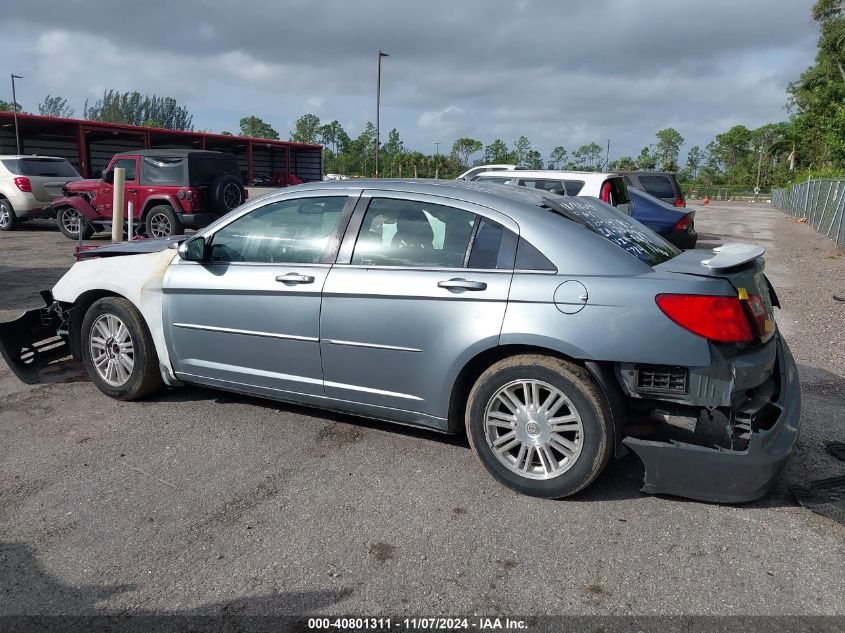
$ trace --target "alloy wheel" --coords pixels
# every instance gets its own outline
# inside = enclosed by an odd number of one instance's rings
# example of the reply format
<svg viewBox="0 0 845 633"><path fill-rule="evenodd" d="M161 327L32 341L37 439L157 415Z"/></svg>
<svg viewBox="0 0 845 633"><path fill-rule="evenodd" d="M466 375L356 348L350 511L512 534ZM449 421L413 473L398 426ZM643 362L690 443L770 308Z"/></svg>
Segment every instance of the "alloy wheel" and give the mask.
<svg viewBox="0 0 845 633"><path fill-rule="evenodd" d="M241 191L239 186L234 183L228 183L223 190L223 200L226 207L231 210L241 204Z"/></svg>
<svg viewBox="0 0 845 633"><path fill-rule="evenodd" d="M570 399L561 391L549 383L537 380L518 380L506 384L493 395L485 408L484 427L487 443L498 461L511 471L522 477L539 480L547 480L558 476L569 470L576 462L582 451L584 430L580 415Z"/></svg>
<svg viewBox="0 0 845 633"><path fill-rule="evenodd" d="M68 233L74 234L78 234L81 229L82 218L79 212L75 209L66 209L62 214L62 225Z"/></svg>
<svg viewBox="0 0 845 633"><path fill-rule="evenodd" d="M132 338L126 325L116 316L112 314L102 314L91 326L89 343L92 363L100 377L111 386L118 387L128 382L134 368L135 352Z"/></svg>
<svg viewBox="0 0 845 633"><path fill-rule="evenodd" d="M0 228L7 228L11 224L12 220L11 210L8 205L4 202L0 202Z"/></svg>
<svg viewBox="0 0 845 633"><path fill-rule="evenodd" d="M172 228L171 223L166 214L161 213L157 213L150 218L150 229L151 237L161 238L162 237L169 237L172 232Z"/></svg>

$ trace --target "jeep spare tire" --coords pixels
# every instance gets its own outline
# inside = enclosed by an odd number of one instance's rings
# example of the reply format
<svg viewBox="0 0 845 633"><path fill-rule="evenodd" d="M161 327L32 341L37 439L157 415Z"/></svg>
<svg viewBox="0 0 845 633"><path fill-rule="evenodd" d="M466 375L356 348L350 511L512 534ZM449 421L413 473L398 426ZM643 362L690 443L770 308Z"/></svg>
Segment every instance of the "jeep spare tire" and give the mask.
<svg viewBox="0 0 845 633"><path fill-rule="evenodd" d="M210 201L212 209L219 214L224 214L241 205L244 201L244 192L243 187L238 179L228 174L224 174L217 177L210 186L209 193Z"/></svg>

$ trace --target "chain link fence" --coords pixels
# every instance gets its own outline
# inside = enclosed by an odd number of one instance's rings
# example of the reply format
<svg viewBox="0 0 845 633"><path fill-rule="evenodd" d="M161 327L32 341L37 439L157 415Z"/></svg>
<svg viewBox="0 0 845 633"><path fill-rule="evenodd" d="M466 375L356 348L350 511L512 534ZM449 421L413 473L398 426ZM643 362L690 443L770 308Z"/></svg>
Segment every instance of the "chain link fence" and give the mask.
<svg viewBox="0 0 845 633"><path fill-rule="evenodd" d="M838 246L845 247L845 223L842 218L845 214L845 179L817 179L798 184L788 189L776 189L772 191L772 204L777 208L798 218L802 218L821 233L834 240Z"/></svg>

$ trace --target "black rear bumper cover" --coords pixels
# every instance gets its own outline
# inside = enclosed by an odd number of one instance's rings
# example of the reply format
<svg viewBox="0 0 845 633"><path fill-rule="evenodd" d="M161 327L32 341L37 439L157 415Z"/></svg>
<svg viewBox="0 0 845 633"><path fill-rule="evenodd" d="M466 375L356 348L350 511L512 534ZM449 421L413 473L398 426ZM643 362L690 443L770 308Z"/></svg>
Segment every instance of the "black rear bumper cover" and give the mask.
<svg viewBox="0 0 845 633"><path fill-rule="evenodd" d="M712 448L679 442L660 442L627 437L622 442L637 454L645 466L645 479L642 491L651 494L670 494L704 501L728 503L741 503L754 500L766 494L785 465L793 450L799 435L801 407L801 391L797 367L786 342L779 338L777 342L777 366L776 375L779 379L779 393L772 404L781 412L769 429L752 432L746 451L738 451L717 447Z"/></svg>

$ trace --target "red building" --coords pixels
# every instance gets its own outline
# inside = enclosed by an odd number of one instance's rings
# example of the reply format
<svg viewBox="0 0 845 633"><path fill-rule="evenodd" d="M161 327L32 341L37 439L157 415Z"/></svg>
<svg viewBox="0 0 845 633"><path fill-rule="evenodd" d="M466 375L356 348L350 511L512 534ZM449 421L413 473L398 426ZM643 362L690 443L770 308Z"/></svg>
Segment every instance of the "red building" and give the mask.
<svg viewBox="0 0 845 633"><path fill-rule="evenodd" d="M98 177L114 154L131 150L155 148L191 148L229 152L238 156L243 176L248 184L256 177L261 176L278 181L284 178L286 183L290 175L295 175L307 182L322 179L322 146L199 132L192 132L26 114L17 114L22 153L65 157L85 177ZM3 111L0 115L0 154L16 154L14 115Z"/></svg>

